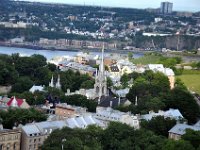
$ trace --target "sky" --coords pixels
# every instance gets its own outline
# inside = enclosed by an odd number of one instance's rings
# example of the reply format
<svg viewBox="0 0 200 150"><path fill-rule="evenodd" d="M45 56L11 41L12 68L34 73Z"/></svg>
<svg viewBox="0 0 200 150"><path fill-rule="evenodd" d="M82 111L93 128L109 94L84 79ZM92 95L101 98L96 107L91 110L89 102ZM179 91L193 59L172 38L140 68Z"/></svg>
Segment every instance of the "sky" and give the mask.
<svg viewBox="0 0 200 150"><path fill-rule="evenodd" d="M137 8L156 8L160 7L160 3L165 0L24 0L27 1L43 2L64 3L69 4L92 5L103 6L116 7L120 7ZM169 2L173 2L173 10L180 11L191 11L193 12L200 11L200 0L168 0Z"/></svg>

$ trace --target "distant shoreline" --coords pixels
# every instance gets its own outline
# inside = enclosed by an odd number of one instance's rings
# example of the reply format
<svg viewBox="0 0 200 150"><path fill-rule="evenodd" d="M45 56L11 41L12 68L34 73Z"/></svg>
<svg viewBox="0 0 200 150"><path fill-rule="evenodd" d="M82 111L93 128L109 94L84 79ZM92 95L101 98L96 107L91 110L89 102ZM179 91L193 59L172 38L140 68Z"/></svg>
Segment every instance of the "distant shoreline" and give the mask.
<svg viewBox="0 0 200 150"><path fill-rule="evenodd" d="M12 44L0 43L0 46L2 46L16 48L24 48L36 50L43 50L58 51L65 51L80 52L100 52L101 50L102 49L94 48L86 48L80 49L82 48L77 48L69 47L65 49L53 48L54 47L50 48L47 48L38 46L30 45L26 45ZM123 50L115 49L117 50L110 49L106 49L106 52L113 53L128 54L128 52L138 53L142 53L142 54L146 52L154 52L152 51L145 51L129 50Z"/></svg>

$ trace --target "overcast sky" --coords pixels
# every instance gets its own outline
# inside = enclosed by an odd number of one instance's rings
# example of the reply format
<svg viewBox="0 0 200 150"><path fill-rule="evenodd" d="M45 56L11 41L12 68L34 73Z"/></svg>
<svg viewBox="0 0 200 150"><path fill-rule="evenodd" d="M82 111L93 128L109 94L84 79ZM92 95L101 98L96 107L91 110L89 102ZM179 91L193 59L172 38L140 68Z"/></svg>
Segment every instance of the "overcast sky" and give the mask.
<svg viewBox="0 0 200 150"><path fill-rule="evenodd" d="M160 2L165 0L24 0L27 1L33 1L48 2L72 4L79 4L84 5L85 2L85 5L93 5L104 6L121 7L141 8L156 8L160 7ZM173 10L186 11L200 11L200 0L169 0L167 1L175 3L174 4Z"/></svg>

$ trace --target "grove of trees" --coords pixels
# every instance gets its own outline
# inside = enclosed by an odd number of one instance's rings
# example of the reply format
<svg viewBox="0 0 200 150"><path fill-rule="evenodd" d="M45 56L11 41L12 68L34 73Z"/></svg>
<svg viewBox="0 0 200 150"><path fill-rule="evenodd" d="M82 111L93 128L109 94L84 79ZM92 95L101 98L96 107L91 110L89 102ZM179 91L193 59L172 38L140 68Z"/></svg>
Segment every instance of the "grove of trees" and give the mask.
<svg viewBox="0 0 200 150"><path fill-rule="evenodd" d="M131 150L135 149L140 150L182 150L196 150L191 143L185 140L175 141L170 140L163 136L154 134L154 133L146 129L142 129L136 130L128 125L115 122L111 122L109 126L105 130L95 126L90 126L85 129L76 129L64 128L61 130L55 130L46 140L41 148L44 150L60 150L63 145L63 149L73 149L80 150L84 149L91 150L123 150L121 149Z"/></svg>

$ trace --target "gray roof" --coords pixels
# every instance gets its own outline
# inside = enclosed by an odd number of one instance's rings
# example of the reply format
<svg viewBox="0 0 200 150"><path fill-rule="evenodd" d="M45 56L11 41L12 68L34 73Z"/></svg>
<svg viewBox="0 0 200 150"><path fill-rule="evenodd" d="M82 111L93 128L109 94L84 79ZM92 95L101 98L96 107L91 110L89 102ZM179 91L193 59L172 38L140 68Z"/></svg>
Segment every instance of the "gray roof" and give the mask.
<svg viewBox="0 0 200 150"><path fill-rule="evenodd" d="M28 124L24 126L23 125L22 129L27 135L34 134L40 134L40 131L38 127L34 124Z"/></svg>
<svg viewBox="0 0 200 150"><path fill-rule="evenodd" d="M176 134L181 135L185 134L186 130L187 129L191 129L196 131L200 131L200 127L193 125L195 126L184 124L176 124L173 128L168 131L169 133L173 133Z"/></svg>
<svg viewBox="0 0 200 150"><path fill-rule="evenodd" d="M152 112L148 113L150 114L141 115L141 118L146 120L150 120L154 117L161 116L172 118L178 120L182 118L184 118L178 109L170 109L166 111L161 111L160 109L158 113Z"/></svg>
<svg viewBox="0 0 200 150"><path fill-rule="evenodd" d="M89 125L94 125L94 124L99 126L103 126L103 123L100 121L96 119L90 115L88 115L84 116L77 117L66 119L67 126L71 128L85 128Z"/></svg>

